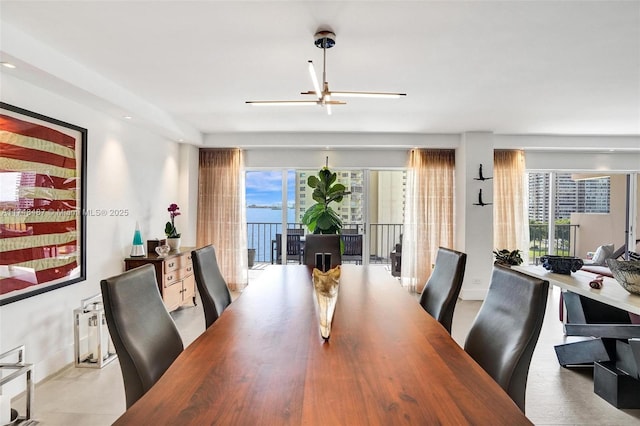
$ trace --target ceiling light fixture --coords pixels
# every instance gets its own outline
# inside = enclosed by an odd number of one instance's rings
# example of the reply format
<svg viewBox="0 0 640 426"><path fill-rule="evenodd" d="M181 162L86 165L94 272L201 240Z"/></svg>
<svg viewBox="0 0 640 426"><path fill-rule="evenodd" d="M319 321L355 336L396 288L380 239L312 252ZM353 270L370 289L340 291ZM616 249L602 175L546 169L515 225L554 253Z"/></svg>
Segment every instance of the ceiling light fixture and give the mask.
<svg viewBox="0 0 640 426"><path fill-rule="evenodd" d="M0 66L1 65L4 67L12 69L14 69L17 67L13 64L8 62L0 62Z"/></svg>
<svg viewBox="0 0 640 426"><path fill-rule="evenodd" d="M270 101L246 101L247 104L258 106L297 106L318 105L326 107L327 114L332 115L331 105L343 105L347 103L340 100L331 99L335 97L387 98L392 99L406 96L406 93L384 92L346 91L330 91L326 76L326 50L335 45L335 33L325 30L319 30L314 37L314 44L319 48L323 49L323 59L322 84L320 84L312 61L308 60L309 73L314 89L313 91L300 92L304 95L312 95L317 99L313 101L286 100L280 101L276 100Z"/></svg>

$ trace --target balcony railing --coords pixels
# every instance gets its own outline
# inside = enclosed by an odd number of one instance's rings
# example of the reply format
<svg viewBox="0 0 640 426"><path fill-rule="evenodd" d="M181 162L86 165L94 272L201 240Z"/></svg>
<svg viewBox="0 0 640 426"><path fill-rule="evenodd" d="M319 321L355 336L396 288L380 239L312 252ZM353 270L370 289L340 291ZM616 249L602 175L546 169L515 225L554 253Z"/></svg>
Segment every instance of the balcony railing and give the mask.
<svg viewBox="0 0 640 426"><path fill-rule="evenodd" d="M551 254L567 256L576 256L576 238L579 225L563 224L555 224L555 234L552 240L551 250L549 251L548 224L529 224L530 237L529 256L531 263L537 263L537 259L541 256L551 253Z"/></svg>
<svg viewBox="0 0 640 426"><path fill-rule="evenodd" d="M390 254L393 249L394 251L396 243L401 243L401 238L403 231L403 224L369 224L369 239L370 263L382 263L389 264L391 263Z"/></svg>
<svg viewBox="0 0 640 426"><path fill-rule="evenodd" d="M402 224L369 224L368 229L369 243L370 263L390 263L390 252L395 248L395 244L400 242L403 226ZM274 255L272 251L272 241L276 239L276 234L282 234L282 223L249 222L247 225L247 240L248 248L255 249L255 262L260 263L271 263ZM363 233L363 224L344 224L343 231L346 232ZM297 223L289 223L288 228L295 228L299 229L304 228L303 224Z"/></svg>
<svg viewBox="0 0 640 426"><path fill-rule="evenodd" d="M376 263L391 264L390 253L395 248L395 244L400 243L403 230L403 224L368 224L368 230L370 263ZM272 243L278 233L282 233L282 223L275 223L253 222L247 224L248 248L256 249L255 262L260 263L271 263L273 254L272 249ZM576 236L579 225L561 224L556 224L551 254L576 256ZM530 224L530 236L529 257L531 262L535 263L538 258L549 253L548 224ZM363 233L363 224L345 224L343 229L358 233ZM301 223L291 223L288 228L305 228Z"/></svg>

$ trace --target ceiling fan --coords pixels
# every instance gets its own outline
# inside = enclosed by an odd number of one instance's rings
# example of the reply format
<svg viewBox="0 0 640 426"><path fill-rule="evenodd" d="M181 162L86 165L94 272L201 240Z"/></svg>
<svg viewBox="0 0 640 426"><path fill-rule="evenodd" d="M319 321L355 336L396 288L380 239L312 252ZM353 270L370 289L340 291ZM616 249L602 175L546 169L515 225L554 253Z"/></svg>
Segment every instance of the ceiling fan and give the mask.
<svg viewBox="0 0 640 426"><path fill-rule="evenodd" d="M330 90L326 77L326 50L335 46L335 34L327 30L319 30L314 37L314 44L319 48L323 49L323 58L322 87L321 87L314 68L313 61L308 60L308 67L314 90L303 92L301 94L314 96L315 100L283 100L261 101L246 101L247 104L262 106L295 106L318 105L326 107L327 113L331 115L331 105L343 105L347 102L334 99L334 97L357 97L380 98L397 98L406 96L406 93L381 92L349 91L334 91Z"/></svg>

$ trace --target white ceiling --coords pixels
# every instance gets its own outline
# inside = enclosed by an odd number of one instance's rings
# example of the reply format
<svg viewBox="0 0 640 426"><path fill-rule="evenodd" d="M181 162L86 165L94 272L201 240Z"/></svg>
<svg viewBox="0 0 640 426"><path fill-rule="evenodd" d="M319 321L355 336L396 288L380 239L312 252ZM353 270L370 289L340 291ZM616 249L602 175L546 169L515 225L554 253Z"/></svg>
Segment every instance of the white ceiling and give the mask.
<svg viewBox="0 0 640 426"><path fill-rule="evenodd" d="M45 86L54 84L69 96L81 96L114 113L132 115L134 119L153 121L167 117L184 127L205 134L223 132L362 132L449 133L484 130L507 134L581 134L640 135L640 1L169 1L2 1L0 5L2 59L18 62L17 70L1 70ZM245 100L305 99L300 91L313 90L306 67L310 58L321 75L322 51L313 45L313 34L320 28L330 28L337 34L336 47L327 51L327 80L333 90L405 91L409 96L397 100L347 99L348 105L334 107L330 117L319 107L251 107Z"/></svg>

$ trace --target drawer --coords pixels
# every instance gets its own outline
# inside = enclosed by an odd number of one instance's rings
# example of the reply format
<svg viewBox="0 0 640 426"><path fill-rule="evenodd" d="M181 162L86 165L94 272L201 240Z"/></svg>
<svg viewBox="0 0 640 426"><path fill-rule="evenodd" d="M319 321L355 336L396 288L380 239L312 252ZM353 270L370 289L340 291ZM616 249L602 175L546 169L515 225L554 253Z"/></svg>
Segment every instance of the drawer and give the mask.
<svg viewBox="0 0 640 426"><path fill-rule="evenodd" d="M164 286L166 287L171 285L177 281L183 280L185 278L193 275L193 267L194 266L190 265L185 268L168 272L164 276Z"/></svg>
<svg viewBox="0 0 640 426"><path fill-rule="evenodd" d="M193 273L193 266L192 264L188 264L185 268L182 269L183 275L183 277L186 277L188 275L192 275Z"/></svg>
<svg viewBox="0 0 640 426"><path fill-rule="evenodd" d="M164 273L165 275L180 268L180 260L183 256L176 257L178 256L165 260L163 264L164 268Z"/></svg>
<svg viewBox="0 0 640 426"><path fill-rule="evenodd" d="M165 274L176 270L185 268L192 265L191 257L191 253L184 253L184 254L167 259L164 263L164 270Z"/></svg>

